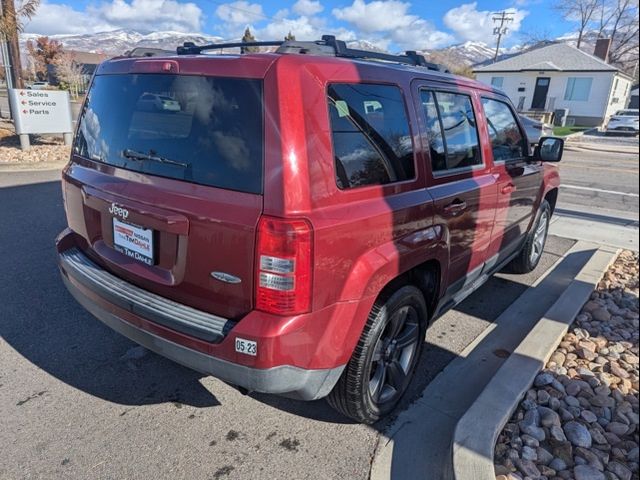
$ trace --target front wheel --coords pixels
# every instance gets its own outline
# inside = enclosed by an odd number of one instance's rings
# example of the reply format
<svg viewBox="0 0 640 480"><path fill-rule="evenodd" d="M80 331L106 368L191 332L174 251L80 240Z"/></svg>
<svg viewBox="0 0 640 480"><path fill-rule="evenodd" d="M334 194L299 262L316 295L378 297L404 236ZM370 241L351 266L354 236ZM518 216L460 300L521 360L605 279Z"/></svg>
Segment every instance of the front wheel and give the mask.
<svg viewBox="0 0 640 480"><path fill-rule="evenodd" d="M523 274L528 273L534 270L539 263L543 253L548 233L551 216L551 207L547 201L543 200L539 209L536 221L528 235L526 240L518 256L514 258L509 266L512 273Z"/></svg>
<svg viewBox="0 0 640 480"><path fill-rule="evenodd" d="M385 298L378 299L373 307L364 330L351 358L338 382L327 399L330 405L343 414L361 423L373 423L393 410L406 390L413 375L422 347L427 320L427 307L421 291L413 286L404 286Z"/></svg>

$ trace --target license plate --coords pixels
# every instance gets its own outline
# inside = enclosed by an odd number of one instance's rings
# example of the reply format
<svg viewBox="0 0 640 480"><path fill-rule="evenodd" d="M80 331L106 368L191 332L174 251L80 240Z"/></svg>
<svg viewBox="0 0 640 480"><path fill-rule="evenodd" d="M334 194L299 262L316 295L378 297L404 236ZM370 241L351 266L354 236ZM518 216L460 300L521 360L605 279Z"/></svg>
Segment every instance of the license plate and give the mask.
<svg viewBox="0 0 640 480"><path fill-rule="evenodd" d="M113 217L113 241L115 250L143 263L150 265L154 265L153 230L140 227L123 222Z"/></svg>
<svg viewBox="0 0 640 480"><path fill-rule="evenodd" d="M241 353L253 356L257 356L257 342L244 339L237 337L235 340L235 352Z"/></svg>

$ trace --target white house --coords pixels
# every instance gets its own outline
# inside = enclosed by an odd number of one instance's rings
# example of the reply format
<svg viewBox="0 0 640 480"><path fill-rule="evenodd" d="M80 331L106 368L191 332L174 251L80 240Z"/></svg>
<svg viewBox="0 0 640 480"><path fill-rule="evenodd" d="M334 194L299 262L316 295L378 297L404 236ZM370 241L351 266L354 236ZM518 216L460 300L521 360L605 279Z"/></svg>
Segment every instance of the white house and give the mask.
<svg viewBox="0 0 640 480"><path fill-rule="evenodd" d="M633 79L601 59L564 43L557 43L529 51L492 64L476 68L474 72L478 80L504 91L510 98L519 111L543 111L552 112L558 109L568 109L568 124L584 126L599 126L610 116L617 111L626 107Z"/></svg>

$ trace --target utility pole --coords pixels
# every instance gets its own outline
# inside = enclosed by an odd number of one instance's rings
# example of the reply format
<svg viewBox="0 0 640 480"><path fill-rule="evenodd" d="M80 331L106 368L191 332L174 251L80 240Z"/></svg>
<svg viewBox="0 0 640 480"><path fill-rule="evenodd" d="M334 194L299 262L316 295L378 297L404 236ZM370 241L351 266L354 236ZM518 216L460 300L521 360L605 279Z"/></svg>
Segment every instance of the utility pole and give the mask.
<svg viewBox="0 0 640 480"><path fill-rule="evenodd" d="M16 15L14 0L2 0L2 16L6 25L11 25L11 31L7 33L5 40L7 48L6 51L7 57L3 59L9 66L11 81L13 88L24 88L19 47L18 22Z"/></svg>
<svg viewBox="0 0 640 480"><path fill-rule="evenodd" d="M493 33L497 38L497 42L496 49L494 57L494 62L497 61L500 46L502 37L504 35L508 32L507 24L513 21L513 13L503 11L494 13L492 18L495 25L498 21L500 26L494 27Z"/></svg>

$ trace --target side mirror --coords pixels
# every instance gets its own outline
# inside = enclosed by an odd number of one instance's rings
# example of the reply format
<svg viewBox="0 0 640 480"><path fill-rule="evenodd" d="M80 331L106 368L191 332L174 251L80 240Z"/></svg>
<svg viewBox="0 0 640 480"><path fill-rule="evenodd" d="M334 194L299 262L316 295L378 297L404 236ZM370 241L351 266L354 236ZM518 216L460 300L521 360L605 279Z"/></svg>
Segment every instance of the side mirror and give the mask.
<svg viewBox="0 0 640 480"><path fill-rule="evenodd" d="M556 137L542 137L539 142L534 151L534 159L538 161L547 162L558 162L562 159L564 147L564 140Z"/></svg>

